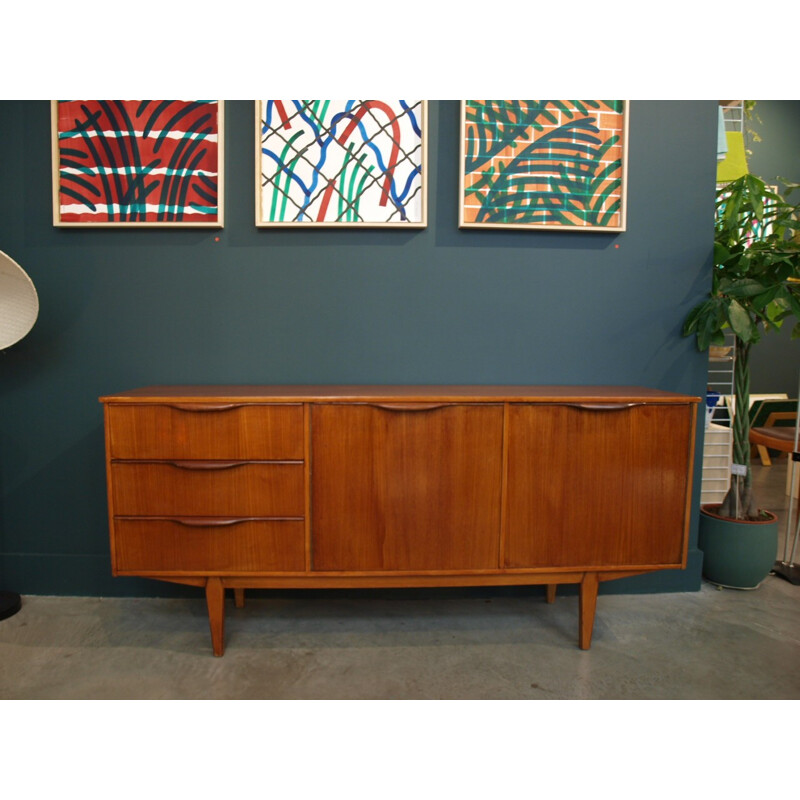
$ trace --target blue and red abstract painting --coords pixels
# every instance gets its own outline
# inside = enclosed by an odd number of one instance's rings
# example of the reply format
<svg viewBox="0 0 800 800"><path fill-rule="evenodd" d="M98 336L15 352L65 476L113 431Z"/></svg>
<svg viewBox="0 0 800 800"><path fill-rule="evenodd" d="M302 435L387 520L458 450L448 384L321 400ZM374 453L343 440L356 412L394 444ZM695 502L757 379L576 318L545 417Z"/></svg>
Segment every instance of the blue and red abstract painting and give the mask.
<svg viewBox="0 0 800 800"><path fill-rule="evenodd" d="M222 225L221 176L222 103L215 101L114 100L63 100L53 102L55 225L104 225Z"/></svg>
<svg viewBox="0 0 800 800"><path fill-rule="evenodd" d="M260 100L258 106L257 225L325 225L424 226L426 221L425 160L425 100Z"/></svg>

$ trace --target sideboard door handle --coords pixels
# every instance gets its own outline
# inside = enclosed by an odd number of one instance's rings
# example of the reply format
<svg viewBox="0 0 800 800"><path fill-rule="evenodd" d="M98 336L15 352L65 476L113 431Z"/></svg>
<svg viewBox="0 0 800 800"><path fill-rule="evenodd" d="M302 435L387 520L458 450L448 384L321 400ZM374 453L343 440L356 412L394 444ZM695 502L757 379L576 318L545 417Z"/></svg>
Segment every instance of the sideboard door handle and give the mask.
<svg viewBox="0 0 800 800"><path fill-rule="evenodd" d="M418 403L411 402L409 403L379 403L369 404L375 407L383 410L394 411L408 411L415 412L436 410L453 405L450 403Z"/></svg>
<svg viewBox="0 0 800 800"><path fill-rule="evenodd" d="M600 411L617 411L626 410L636 406L645 405L644 403L636 402L632 402L628 403L568 403L567 406L583 410Z"/></svg>
<svg viewBox="0 0 800 800"><path fill-rule="evenodd" d="M199 412L217 412L235 409L241 407L241 404L231 403L220 403L216 404L208 403L175 403L168 406L180 411Z"/></svg>

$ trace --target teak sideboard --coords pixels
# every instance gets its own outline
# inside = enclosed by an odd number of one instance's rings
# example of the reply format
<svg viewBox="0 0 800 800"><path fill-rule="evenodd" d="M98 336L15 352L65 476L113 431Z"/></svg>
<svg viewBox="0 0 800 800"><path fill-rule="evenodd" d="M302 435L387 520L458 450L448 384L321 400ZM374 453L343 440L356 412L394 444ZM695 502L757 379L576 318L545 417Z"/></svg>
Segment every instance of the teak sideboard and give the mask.
<svg viewBox="0 0 800 800"><path fill-rule="evenodd" d="M686 567L697 398L639 387L479 386L298 386L154 386L99 398L104 405L111 557L114 576L141 576L205 588L214 655L224 654L224 591L230 587L239 606L246 588L306 588L545 585L547 601L553 602L557 584L579 584L579 647L590 647L599 582L647 572Z"/></svg>

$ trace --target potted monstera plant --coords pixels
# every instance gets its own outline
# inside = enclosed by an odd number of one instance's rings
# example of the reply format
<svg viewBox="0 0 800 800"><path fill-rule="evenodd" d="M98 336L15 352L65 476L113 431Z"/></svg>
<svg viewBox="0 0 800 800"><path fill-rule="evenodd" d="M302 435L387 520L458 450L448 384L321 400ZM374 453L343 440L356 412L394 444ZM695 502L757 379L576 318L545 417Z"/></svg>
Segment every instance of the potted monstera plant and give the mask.
<svg viewBox="0 0 800 800"><path fill-rule="evenodd" d="M683 327L684 336L695 335L699 350L724 343L726 330L735 337L733 441L733 465L730 490L721 504L701 507L699 546L704 554L704 576L717 584L739 588L756 588L770 572L776 557L778 523L774 514L761 508L753 493L749 438L750 376L750 353L764 334L779 328L788 320L795 320L791 338L800 338L800 206L786 199L800 185L788 183L783 196L750 173L717 190L712 288L707 298L689 313Z"/></svg>

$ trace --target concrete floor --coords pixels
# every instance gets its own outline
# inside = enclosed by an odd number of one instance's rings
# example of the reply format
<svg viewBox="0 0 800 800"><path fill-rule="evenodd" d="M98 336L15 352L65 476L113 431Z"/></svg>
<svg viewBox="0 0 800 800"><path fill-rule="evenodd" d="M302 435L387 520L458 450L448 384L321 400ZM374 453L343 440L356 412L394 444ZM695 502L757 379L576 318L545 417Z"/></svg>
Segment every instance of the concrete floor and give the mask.
<svg viewBox="0 0 800 800"><path fill-rule="evenodd" d="M577 596L562 596L551 606L542 597L468 596L458 592L396 593L376 597L303 595L249 599L244 609L227 606L225 657L212 657L204 600L76 598L25 596L20 613L0 623L0 699L799 699L800 694L800 588L772 575L755 591L722 590L705 583L700 592L651 595L600 595L592 649L584 652L577 648ZM785 515L784 464L755 469L763 505Z"/></svg>

